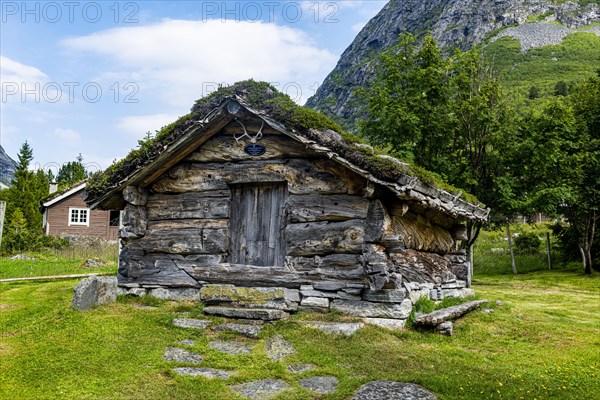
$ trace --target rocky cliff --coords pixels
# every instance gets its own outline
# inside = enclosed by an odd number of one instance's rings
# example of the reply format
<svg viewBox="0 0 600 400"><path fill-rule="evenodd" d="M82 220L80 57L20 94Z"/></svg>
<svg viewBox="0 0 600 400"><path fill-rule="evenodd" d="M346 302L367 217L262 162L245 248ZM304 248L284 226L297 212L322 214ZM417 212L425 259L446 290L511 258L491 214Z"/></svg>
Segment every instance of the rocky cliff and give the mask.
<svg viewBox="0 0 600 400"><path fill-rule="evenodd" d="M597 3L582 0L578 3L549 0L391 0L362 30L342 55L336 67L325 80L314 96L309 99L306 105L334 117L348 129L352 129L353 122L361 109L353 94L356 88L366 85L372 77L372 69L369 64L373 57L397 42L398 35L404 32L411 32L418 38L422 37L426 32L430 32L443 49L448 50L455 48L465 50L488 39L492 39L505 28L526 26L535 23L535 27L526 31L527 41L527 48L555 43L547 38L563 37L570 31L600 21L600 9ZM593 26L593 30L598 34L598 26Z"/></svg>
<svg viewBox="0 0 600 400"><path fill-rule="evenodd" d="M10 158L5 152L2 146L0 146L0 189L10 184L10 182L14 174L16 165L15 161Z"/></svg>

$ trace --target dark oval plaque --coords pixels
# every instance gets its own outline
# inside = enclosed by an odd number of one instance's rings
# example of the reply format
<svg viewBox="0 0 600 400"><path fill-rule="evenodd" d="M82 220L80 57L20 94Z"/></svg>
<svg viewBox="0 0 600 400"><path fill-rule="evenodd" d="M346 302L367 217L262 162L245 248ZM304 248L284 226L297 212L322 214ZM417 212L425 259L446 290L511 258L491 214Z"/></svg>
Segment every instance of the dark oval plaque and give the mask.
<svg viewBox="0 0 600 400"><path fill-rule="evenodd" d="M244 152L249 155L252 156L259 156L263 155L266 151L266 150L265 146L258 144L252 143L254 144L249 144L244 147Z"/></svg>

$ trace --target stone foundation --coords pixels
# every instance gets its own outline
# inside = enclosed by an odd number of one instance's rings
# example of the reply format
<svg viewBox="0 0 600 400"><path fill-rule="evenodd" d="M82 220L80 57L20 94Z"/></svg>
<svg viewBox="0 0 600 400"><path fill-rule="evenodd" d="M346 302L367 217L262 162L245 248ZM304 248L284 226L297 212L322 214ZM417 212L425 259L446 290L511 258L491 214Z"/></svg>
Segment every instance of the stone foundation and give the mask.
<svg viewBox="0 0 600 400"><path fill-rule="evenodd" d="M439 284L429 283L404 282L401 288L374 291L360 285L350 284L341 288L316 288L312 285L303 285L298 289L270 287L243 287L227 284L207 284L199 288L170 288L151 285L126 284L119 286L119 294L124 295L142 296L147 295L166 300L191 301L201 301L212 309L211 313L219 315L238 315L242 318L252 318L254 314L258 319L267 314L264 310L276 310L278 316L285 316L298 311L322 312L324 313L335 310L347 315L364 318L369 323L396 328L404 326L404 322L409 316L416 301L425 296L436 302L451 297L465 297L474 295L473 289L468 288L465 280L451 280ZM231 311L237 309L241 312Z"/></svg>

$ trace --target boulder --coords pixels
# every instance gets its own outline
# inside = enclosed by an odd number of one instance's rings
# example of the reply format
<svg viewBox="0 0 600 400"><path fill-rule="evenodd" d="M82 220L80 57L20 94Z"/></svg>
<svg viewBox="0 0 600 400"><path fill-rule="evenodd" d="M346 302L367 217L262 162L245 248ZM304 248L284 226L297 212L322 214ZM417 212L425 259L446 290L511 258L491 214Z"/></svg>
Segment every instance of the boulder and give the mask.
<svg viewBox="0 0 600 400"><path fill-rule="evenodd" d="M111 303L116 301L117 295L117 277L105 277L91 276L84 279L78 283L74 290L74 296L72 302L72 308L81 311L87 310L97 305L102 305Z"/></svg>

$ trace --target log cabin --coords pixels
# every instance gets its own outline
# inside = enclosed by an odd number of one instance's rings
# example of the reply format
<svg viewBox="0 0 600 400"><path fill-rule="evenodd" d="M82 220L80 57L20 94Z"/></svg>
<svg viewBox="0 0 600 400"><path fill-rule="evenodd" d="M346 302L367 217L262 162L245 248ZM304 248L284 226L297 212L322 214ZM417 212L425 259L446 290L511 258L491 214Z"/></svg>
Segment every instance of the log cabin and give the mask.
<svg viewBox="0 0 600 400"><path fill-rule="evenodd" d="M217 315L271 319L279 318L298 310L326 311L331 309L385 323L405 321L418 297L426 296L435 300L474 294L469 287L469 264L461 242L466 241L466 222L485 222L490 210L461 198L462 194L439 189L415 175L409 165L387 155L381 155L342 131L335 123L312 110L300 107L266 83L246 81L220 90L198 101L190 114L159 131L157 136L106 171L91 177L86 200L91 209L123 209L118 280L121 293L199 299L210 305L204 311Z"/></svg>

